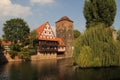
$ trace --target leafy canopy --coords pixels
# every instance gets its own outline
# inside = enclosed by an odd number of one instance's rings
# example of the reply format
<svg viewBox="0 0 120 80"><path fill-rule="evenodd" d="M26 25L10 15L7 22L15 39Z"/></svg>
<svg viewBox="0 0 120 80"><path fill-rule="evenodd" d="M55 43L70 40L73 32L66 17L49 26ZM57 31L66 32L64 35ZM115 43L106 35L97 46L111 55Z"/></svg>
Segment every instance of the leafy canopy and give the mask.
<svg viewBox="0 0 120 80"><path fill-rule="evenodd" d="M80 31L76 30L74 30L74 37L75 39L79 37L81 35Z"/></svg>
<svg viewBox="0 0 120 80"><path fill-rule="evenodd" d="M120 28L117 32L117 40L120 41Z"/></svg>
<svg viewBox="0 0 120 80"><path fill-rule="evenodd" d="M29 33L30 30L28 25L27 24L23 19L17 18L15 19L11 19L5 22L3 29L4 33L3 38L8 41L15 42L17 41L24 42Z"/></svg>
<svg viewBox="0 0 120 80"><path fill-rule="evenodd" d="M83 11L85 19L86 19L86 26L87 28L91 27L95 27L93 26L99 23L103 23L108 27L113 25L111 24L113 24L116 13L116 4L115 0L85 0L84 7L84 11Z"/></svg>
<svg viewBox="0 0 120 80"><path fill-rule="evenodd" d="M112 35L113 31L113 29L109 28L105 28L105 25L102 24L100 25L100 24L93 27L86 30L83 35L82 35L78 38L76 39L74 49L74 57L77 64L81 67L99 67L103 66L101 67L114 66L119 66L120 64L120 56L119 51L120 53L120 47L119 42L114 40Z"/></svg>

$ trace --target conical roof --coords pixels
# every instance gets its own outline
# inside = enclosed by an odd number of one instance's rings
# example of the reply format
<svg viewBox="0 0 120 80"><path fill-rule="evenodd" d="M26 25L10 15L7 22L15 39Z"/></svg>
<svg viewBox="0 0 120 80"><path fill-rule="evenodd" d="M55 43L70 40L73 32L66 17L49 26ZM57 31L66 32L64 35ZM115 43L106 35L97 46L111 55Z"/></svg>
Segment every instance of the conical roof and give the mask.
<svg viewBox="0 0 120 80"><path fill-rule="evenodd" d="M68 16L64 16L57 21L56 22L56 23L62 21L66 20L67 21L74 22L67 17Z"/></svg>

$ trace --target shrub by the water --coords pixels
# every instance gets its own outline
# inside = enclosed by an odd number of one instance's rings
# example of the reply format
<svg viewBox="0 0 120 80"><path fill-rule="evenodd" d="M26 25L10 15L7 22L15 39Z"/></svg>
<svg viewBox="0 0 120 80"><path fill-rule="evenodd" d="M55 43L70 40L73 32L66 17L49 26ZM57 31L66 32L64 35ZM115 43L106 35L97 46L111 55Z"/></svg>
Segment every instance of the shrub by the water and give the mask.
<svg viewBox="0 0 120 80"><path fill-rule="evenodd" d="M76 38L74 49L74 54L75 62L81 67L104 67L115 66L119 66L120 64L120 48L119 43L120 45L119 41L114 40L112 33L113 33L113 29L109 27L110 28L104 28L106 27L102 24L99 24L94 27L90 28L85 31L83 35L81 35L77 40Z"/></svg>
<svg viewBox="0 0 120 80"><path fill-rule="evenodd" d="M81 48L81 52L78 56L77 62L79 66L84 67L92 66L92 64L93 58L91 57L93 57L91 48L88 46L84 46Z"/></svg>

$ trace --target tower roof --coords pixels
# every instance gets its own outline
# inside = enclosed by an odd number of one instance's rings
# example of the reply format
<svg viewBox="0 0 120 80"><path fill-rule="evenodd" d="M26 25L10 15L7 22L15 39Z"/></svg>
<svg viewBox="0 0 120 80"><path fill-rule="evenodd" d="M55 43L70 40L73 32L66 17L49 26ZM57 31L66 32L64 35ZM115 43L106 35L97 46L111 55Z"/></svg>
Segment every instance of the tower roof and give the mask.
<svg viewBox="0 0 120 80"><path fill-rule="evenodd" d="M61 21L65 21L63 20L67 21L74 22L66 16L64 16L57 21L56 22L56 23Z"/></svg>

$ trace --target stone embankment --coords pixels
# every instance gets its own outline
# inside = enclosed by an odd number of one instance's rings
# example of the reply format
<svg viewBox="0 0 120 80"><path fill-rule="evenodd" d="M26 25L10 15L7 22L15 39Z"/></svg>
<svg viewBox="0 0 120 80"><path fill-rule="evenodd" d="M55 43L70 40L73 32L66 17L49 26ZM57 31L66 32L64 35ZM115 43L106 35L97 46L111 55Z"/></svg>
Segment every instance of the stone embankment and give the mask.
<svg viewBox="0 0 120 80"><path fill-rule="evenodd" d="M63 59L68 58L70 57L65 57L65 55L59 56L56 54L39 54L35 55L32 55L30 59L31 61L45 59ZM0 64L1 64L13 61L23 61L23 59L21 59L17 56L15 56L14 60L13 57L12 59L9 53L3 53L5 54L1 53L0 54Z"/></svg>
<svg viewBox="0 0 120 80"><path fill-rule="evenodd" d="M13 61L22 61L22 59L19 59L18 56L15 56L14 60L13 58L12 60L11 56L7 53L2 54L4 53L0 53L0 64L2 64Z"/></svg>
<svg viewBox="0 0 120 80"><path fill-rule="evenodd" d="M1 54L0 52L0 64L3 64L8 62L8 61L2 52Z"/></svg>
<svg viewBox="0 0 120 80"><path fill-rule="evenodd" d="M8 61L8 62L15 61L22 61L22 59L21 59L17 56L16 55L14 59L12 58L11 57L8 53L6 54L4 54L6 58Z"/></svg>
<svg viewBox="0 0 120 80"><path fill-rule="evenodd" d="M35 60L48 59L56 59L57 58L57 54L39 54L31 56L31 60Z"/></svg>

